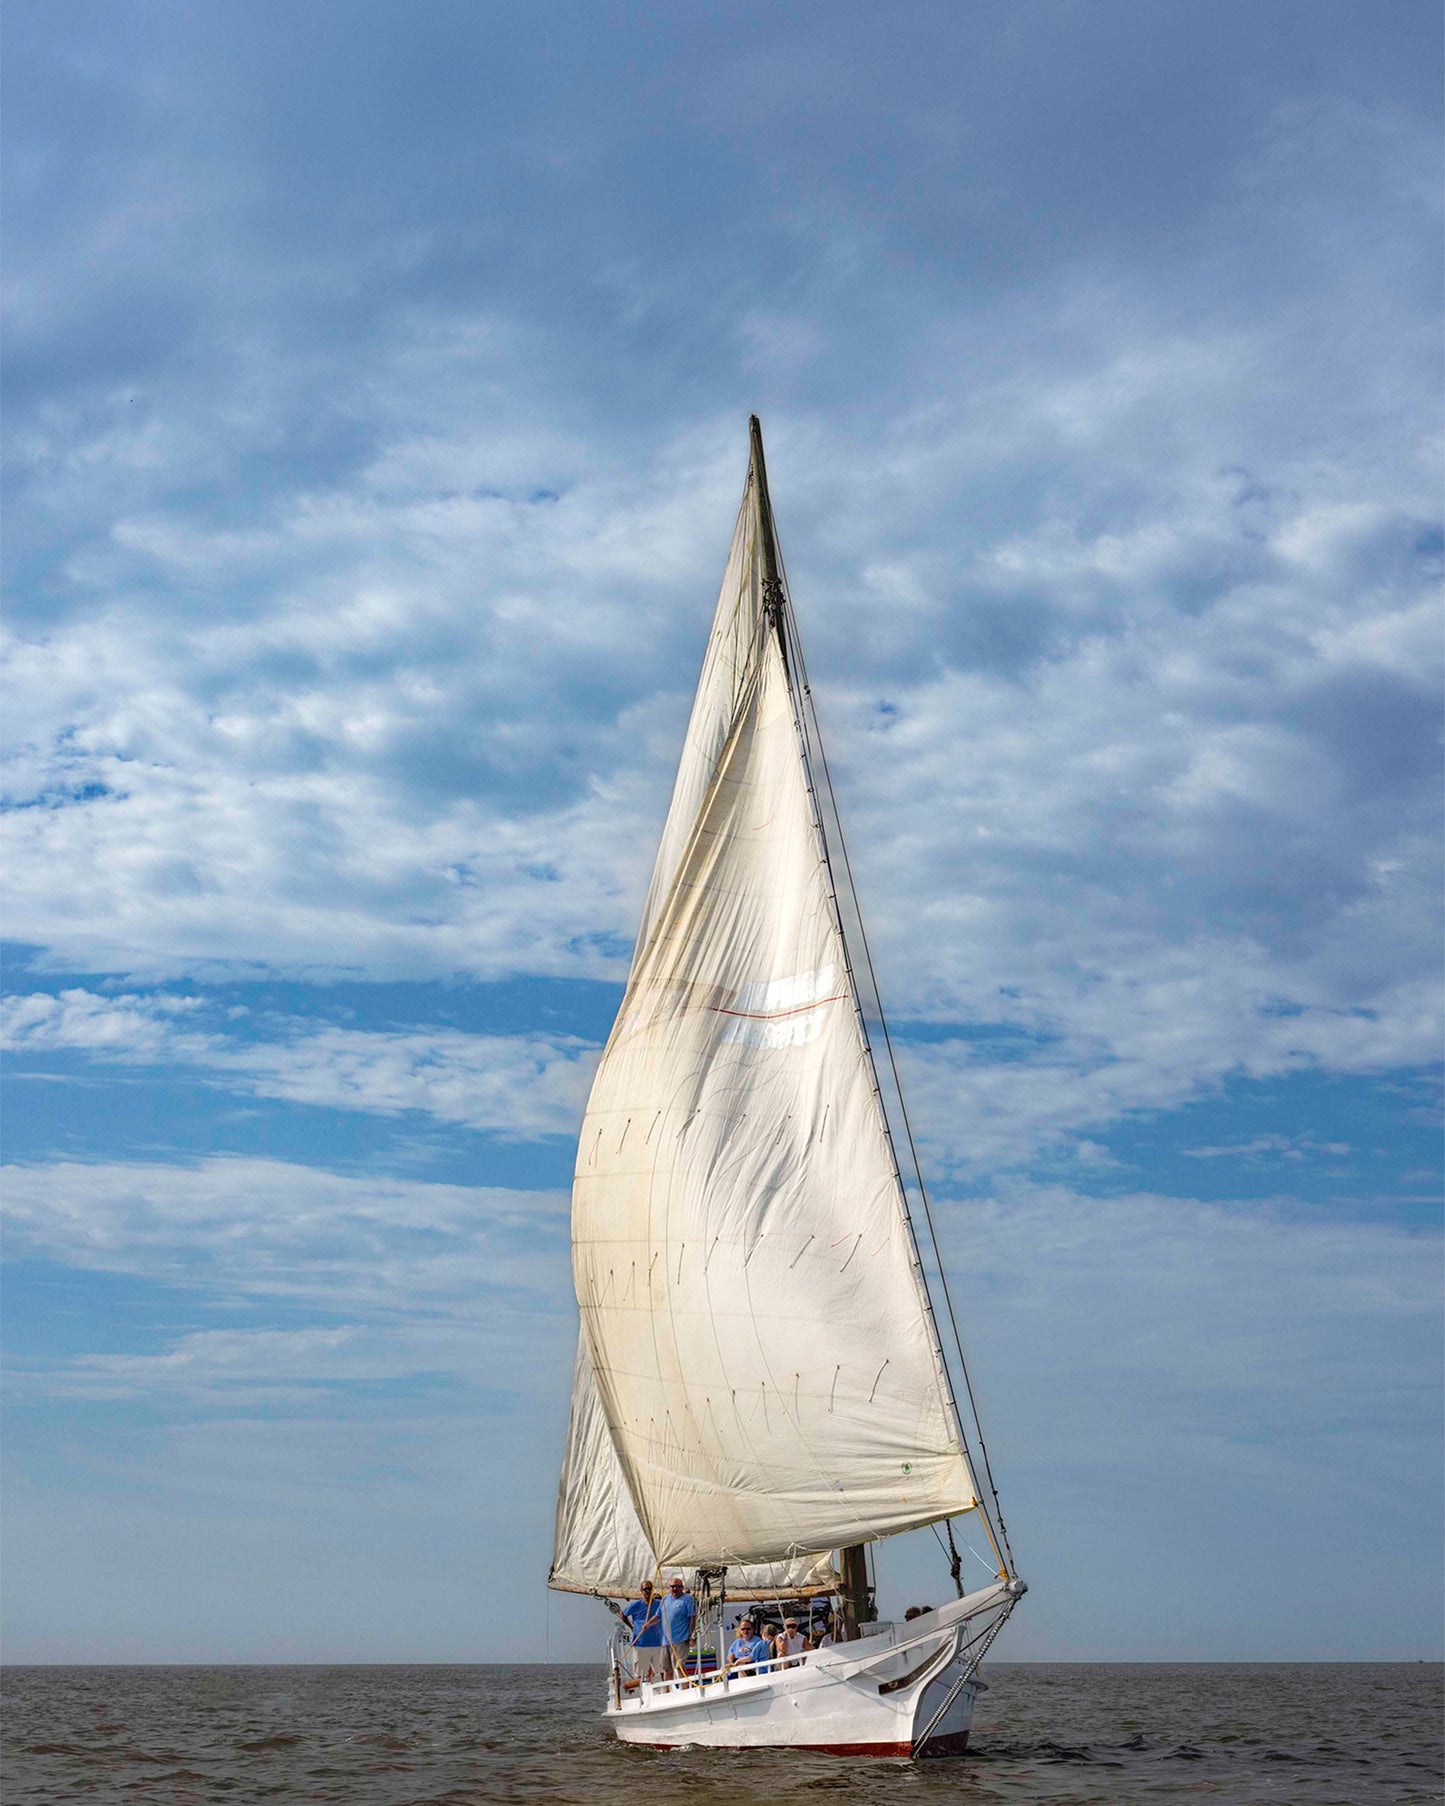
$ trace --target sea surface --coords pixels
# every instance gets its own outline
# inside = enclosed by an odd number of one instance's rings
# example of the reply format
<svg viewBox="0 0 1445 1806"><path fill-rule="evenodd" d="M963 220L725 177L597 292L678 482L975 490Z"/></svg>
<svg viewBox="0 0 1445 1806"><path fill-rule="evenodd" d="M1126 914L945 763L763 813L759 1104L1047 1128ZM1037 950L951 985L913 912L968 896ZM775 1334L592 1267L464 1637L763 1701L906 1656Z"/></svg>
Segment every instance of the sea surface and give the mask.
<svg viewBox="0 0 1445 1806"><path fill-rule="evenodd" d="M1158 1800L1346 1806L1441 1800L1442 1668L1436 1664L1112 1665L989 1663L967 1756L912 1763L770 1752L648 1751L618 1745L600 1718L604 1671L584 1666L10 1667L3 1672L4 1806L78 1801L181 1806L346 1802L361 1806L462 1806L498 1802L602 1806L932 1806L1027 1802L1034 1806L1120 1806Z"/></svg>

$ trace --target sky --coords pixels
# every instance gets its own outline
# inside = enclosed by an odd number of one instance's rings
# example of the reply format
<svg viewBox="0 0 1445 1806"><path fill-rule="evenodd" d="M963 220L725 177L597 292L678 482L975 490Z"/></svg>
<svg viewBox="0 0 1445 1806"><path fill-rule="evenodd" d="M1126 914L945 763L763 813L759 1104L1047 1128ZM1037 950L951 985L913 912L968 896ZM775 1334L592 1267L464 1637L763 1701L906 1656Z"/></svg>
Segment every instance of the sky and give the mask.
<svg viewBox="0 0 1445 1806"><path fill-rule="evenodd" d="M1411 1659L1440 1653L1440 34L1430 2L1019 0L1014 4L569 4L16 0L5 20L5 1652L12 1661L600 1660L606 1613L544 1591L576 1328L566 1219L574 1132L621 987L747 464L747 413L760 413L792 590L1009 1532L1030 1591L997 1651L1013 1659ZM879 1551L883 1609L948 1596L946 1566L926 1531Z"/></svg>

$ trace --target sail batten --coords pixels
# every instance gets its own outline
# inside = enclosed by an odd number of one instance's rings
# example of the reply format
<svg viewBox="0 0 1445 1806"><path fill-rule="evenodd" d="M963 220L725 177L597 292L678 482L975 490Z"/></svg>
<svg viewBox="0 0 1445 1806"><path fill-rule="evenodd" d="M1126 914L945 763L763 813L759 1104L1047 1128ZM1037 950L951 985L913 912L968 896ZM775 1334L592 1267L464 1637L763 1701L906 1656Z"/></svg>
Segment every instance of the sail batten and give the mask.
<svg viewBox="0 0 1445 1806"><path fill-rule="evenodd" d="M643 920L630 983L594 1082L581 1137L573 1200L574 1271L582 1328L573 1442L562 1490L580 1457L579 1414L594 1411L642 1543L662 1565L826 1564L826 1551L906 1530L973 1507L978 1496L950 1396L832 891L786 656L781 592L756 432L753 460Z"/></svg>

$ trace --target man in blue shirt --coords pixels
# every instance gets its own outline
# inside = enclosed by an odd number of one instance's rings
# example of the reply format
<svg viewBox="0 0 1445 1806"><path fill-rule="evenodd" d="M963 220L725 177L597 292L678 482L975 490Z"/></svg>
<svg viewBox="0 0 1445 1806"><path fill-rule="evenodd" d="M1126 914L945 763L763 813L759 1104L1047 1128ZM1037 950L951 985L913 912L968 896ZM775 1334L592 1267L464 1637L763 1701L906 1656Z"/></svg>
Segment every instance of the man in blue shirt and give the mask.
<svg viewBox="0 0 1445 1806"><path fill-rule="evenodd" d="M644 1580L640 1587L640 1597L623 1608L619 1616L631 1626L631 1644L639 1677L644 1677L648 1670L661 1664L661 1648L663 1641L663 1628L661 1602L655 1598L651 1580Z"/></svg>
<svg viewBox="0 0 1445 1806"><path fill-rule="evenodd" d="M674 1575L661 1602L664 1638L667 1644L672 1674L676 1676L685 1673L684 1662L687 1649L692 1640L697 1618L696 1598L686 1589L682 1578Z"/></svg>

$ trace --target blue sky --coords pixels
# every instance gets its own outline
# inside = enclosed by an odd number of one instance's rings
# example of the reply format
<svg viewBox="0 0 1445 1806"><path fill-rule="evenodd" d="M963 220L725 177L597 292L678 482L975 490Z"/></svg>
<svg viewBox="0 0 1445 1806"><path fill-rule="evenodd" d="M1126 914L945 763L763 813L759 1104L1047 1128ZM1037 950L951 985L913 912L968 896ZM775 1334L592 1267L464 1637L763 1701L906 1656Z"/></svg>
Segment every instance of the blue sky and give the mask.
<svg viewBox="0 0 1445 1806"><path fill-rule="evenodd" d="M11 1660L457 1660L596 1653L601 1608L543 1596L574 1331L566 1215L572 1133L617 998L745 469L747 412L761 413L792 584L1013 1540L1034 1591L1008 1631L1016 1658L1410 1657L1437 1653L1439 1581L1439 13L1427 3L915 5L887 21L865 6L140 5L12 6L6 19L6 1637ZM941 1595L948 1581L928 1535L883 1551L884 1606Z"/></svg>

